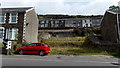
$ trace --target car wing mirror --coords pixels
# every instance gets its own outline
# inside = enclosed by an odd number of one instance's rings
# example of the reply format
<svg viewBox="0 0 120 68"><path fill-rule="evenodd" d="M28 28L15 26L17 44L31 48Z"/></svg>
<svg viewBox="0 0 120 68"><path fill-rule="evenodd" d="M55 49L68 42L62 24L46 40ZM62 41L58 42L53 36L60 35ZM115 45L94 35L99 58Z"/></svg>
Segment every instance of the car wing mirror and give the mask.
<svg viewBox="0 0 120 68"><path fill-rule="evenodd" d="M25 46L28 47L28 45Z"/></svg>

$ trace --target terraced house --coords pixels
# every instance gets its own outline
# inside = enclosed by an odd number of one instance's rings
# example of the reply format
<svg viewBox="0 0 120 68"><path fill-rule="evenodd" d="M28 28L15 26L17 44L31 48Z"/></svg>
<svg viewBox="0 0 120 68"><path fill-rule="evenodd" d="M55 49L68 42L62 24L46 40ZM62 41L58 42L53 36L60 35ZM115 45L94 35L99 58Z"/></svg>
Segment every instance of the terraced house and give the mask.
<svg viewBox="0 0 120 68"><path fill-rule="evenodd" d="M86 27L97 27L98 26L99 27L100 26L102 17L97 17L93 18L72 18L58 19L52 19L40 20L39 23L39 28L72 28L81 27L79 28Z"/></svg>
<svg viewBox="0 0 120 68"><path fill-rule="evenodd" d="M72 37L76 36L74 33L74 29L77 28L87 28L96 27L100 27L102 17L92 17L94 18L90 17L92 18L71 18L57 19L47 19L39 20L39 33L42 32L48 33L46 35L44 34L47 38L47 36L50 37L50 36L57 37Z"/></svg>
<svg viewBox="0 0 120 68"><path fill-rule="evenodd" d="M35 12L35 9L32 7L24 7L22 8L2 8L2 13L0 15L0 37L1 39L5 39L12 40L12 41L17 40L22 43L23 42L37 42L38 28L38 21L37 16Z"/></svg>

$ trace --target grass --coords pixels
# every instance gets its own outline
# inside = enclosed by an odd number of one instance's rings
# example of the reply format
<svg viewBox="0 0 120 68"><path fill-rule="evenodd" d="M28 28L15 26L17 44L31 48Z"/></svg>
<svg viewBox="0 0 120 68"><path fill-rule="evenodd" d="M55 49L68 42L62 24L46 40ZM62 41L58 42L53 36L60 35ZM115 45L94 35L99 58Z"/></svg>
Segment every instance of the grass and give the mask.
<svg viewBox="0 0 120 68"><path fill-rule="evenodd" d="M120 58L120 53L118 52L109 52L105 50L104 51L104 46L103 49L99 48L94 45L85 37L74 37L60 38L56 38L52 37L54 38L44 39L43 42L48 44L51 48L51 52L50 55L56 55L60 54L65 55L112 55L112 56Z"/></svg>
<svg viewBox="0 0 120 68"><path fill-rule="evenodd" d="M108 55L108 53L95 49L89 49L88 47L88 49L77 47L73 47L69 46L71 47L66 46L68 47L65 46L63 47L51 47L51 51L50 55L62 54L65 55Z"/></svg>
<svg viewBox="0 0 120 68"><path fill-rule="evenodd" d="M115 57L120 58L120 52L112 52L114 53L109 53L109 55L111 55Z"/></svg>
<svg viewBox="0 0 120 68"><path fill-rule="evenodd" d="M83 40L87 37L70 37L60 38L52 37L46 40L51 41L74 41L72 40L76 41L81 40Z"/></svg>
<svg viewBox="0 0 120 68"><path fill-rule="evenodd" d="M0 48L3 48L5 46L2 44L0 44Z"/></svg>
<svg viewBox="0 0 120 68"><path fill-rule="evenodd" d="M74 37L60 38L53 38L55 37L43 40L43 42L49 44L49 45L54 47L55 46L79 46L83 44L85 39L85 37Z"/></svg>
<svg viewBox="0 0 120 68"><path fill-rule="evenodd" d="M105 51L100 50L102 49L97 48L91 44L89 40L86 39L86 37L69 37L65 38L52 38L43 40L44 43L46 43L51 46L51 51L50 55L62 54L65 55L107 55L109 54Z"/></svg>

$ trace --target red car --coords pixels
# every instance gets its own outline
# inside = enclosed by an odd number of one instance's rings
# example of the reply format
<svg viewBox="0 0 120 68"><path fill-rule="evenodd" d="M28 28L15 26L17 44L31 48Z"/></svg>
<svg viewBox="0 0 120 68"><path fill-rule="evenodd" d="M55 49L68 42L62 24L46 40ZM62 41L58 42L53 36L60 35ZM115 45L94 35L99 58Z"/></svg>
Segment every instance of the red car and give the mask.
<svg viewBox="0 0 120 68"><path fill-rule="evenodd" d="M46 54L50 53L50 48L47 44L43 43L31 43L31 44L24 46L18 48L17 51L20 55L23 55L25 53L35 54L39 54L41 56L48 55Z"/></svg>

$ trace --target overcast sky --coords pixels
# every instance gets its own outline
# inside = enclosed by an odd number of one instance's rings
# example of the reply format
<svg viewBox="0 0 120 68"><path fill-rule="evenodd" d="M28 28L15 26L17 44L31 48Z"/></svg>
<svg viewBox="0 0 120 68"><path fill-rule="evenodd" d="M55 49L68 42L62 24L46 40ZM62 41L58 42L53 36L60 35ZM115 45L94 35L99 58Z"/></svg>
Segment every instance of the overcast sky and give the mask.
<svg viewBox="0 0 120 68"><path fill-rule="evenodd" d="M75 15L73 14L78 15L96 15L101 14L102 16L105 12L109 7L109 6L114 5L118 5L119 0L0 0L1 4L1 7L35 7L36 12L39 14L64 14Z"/></svg>

